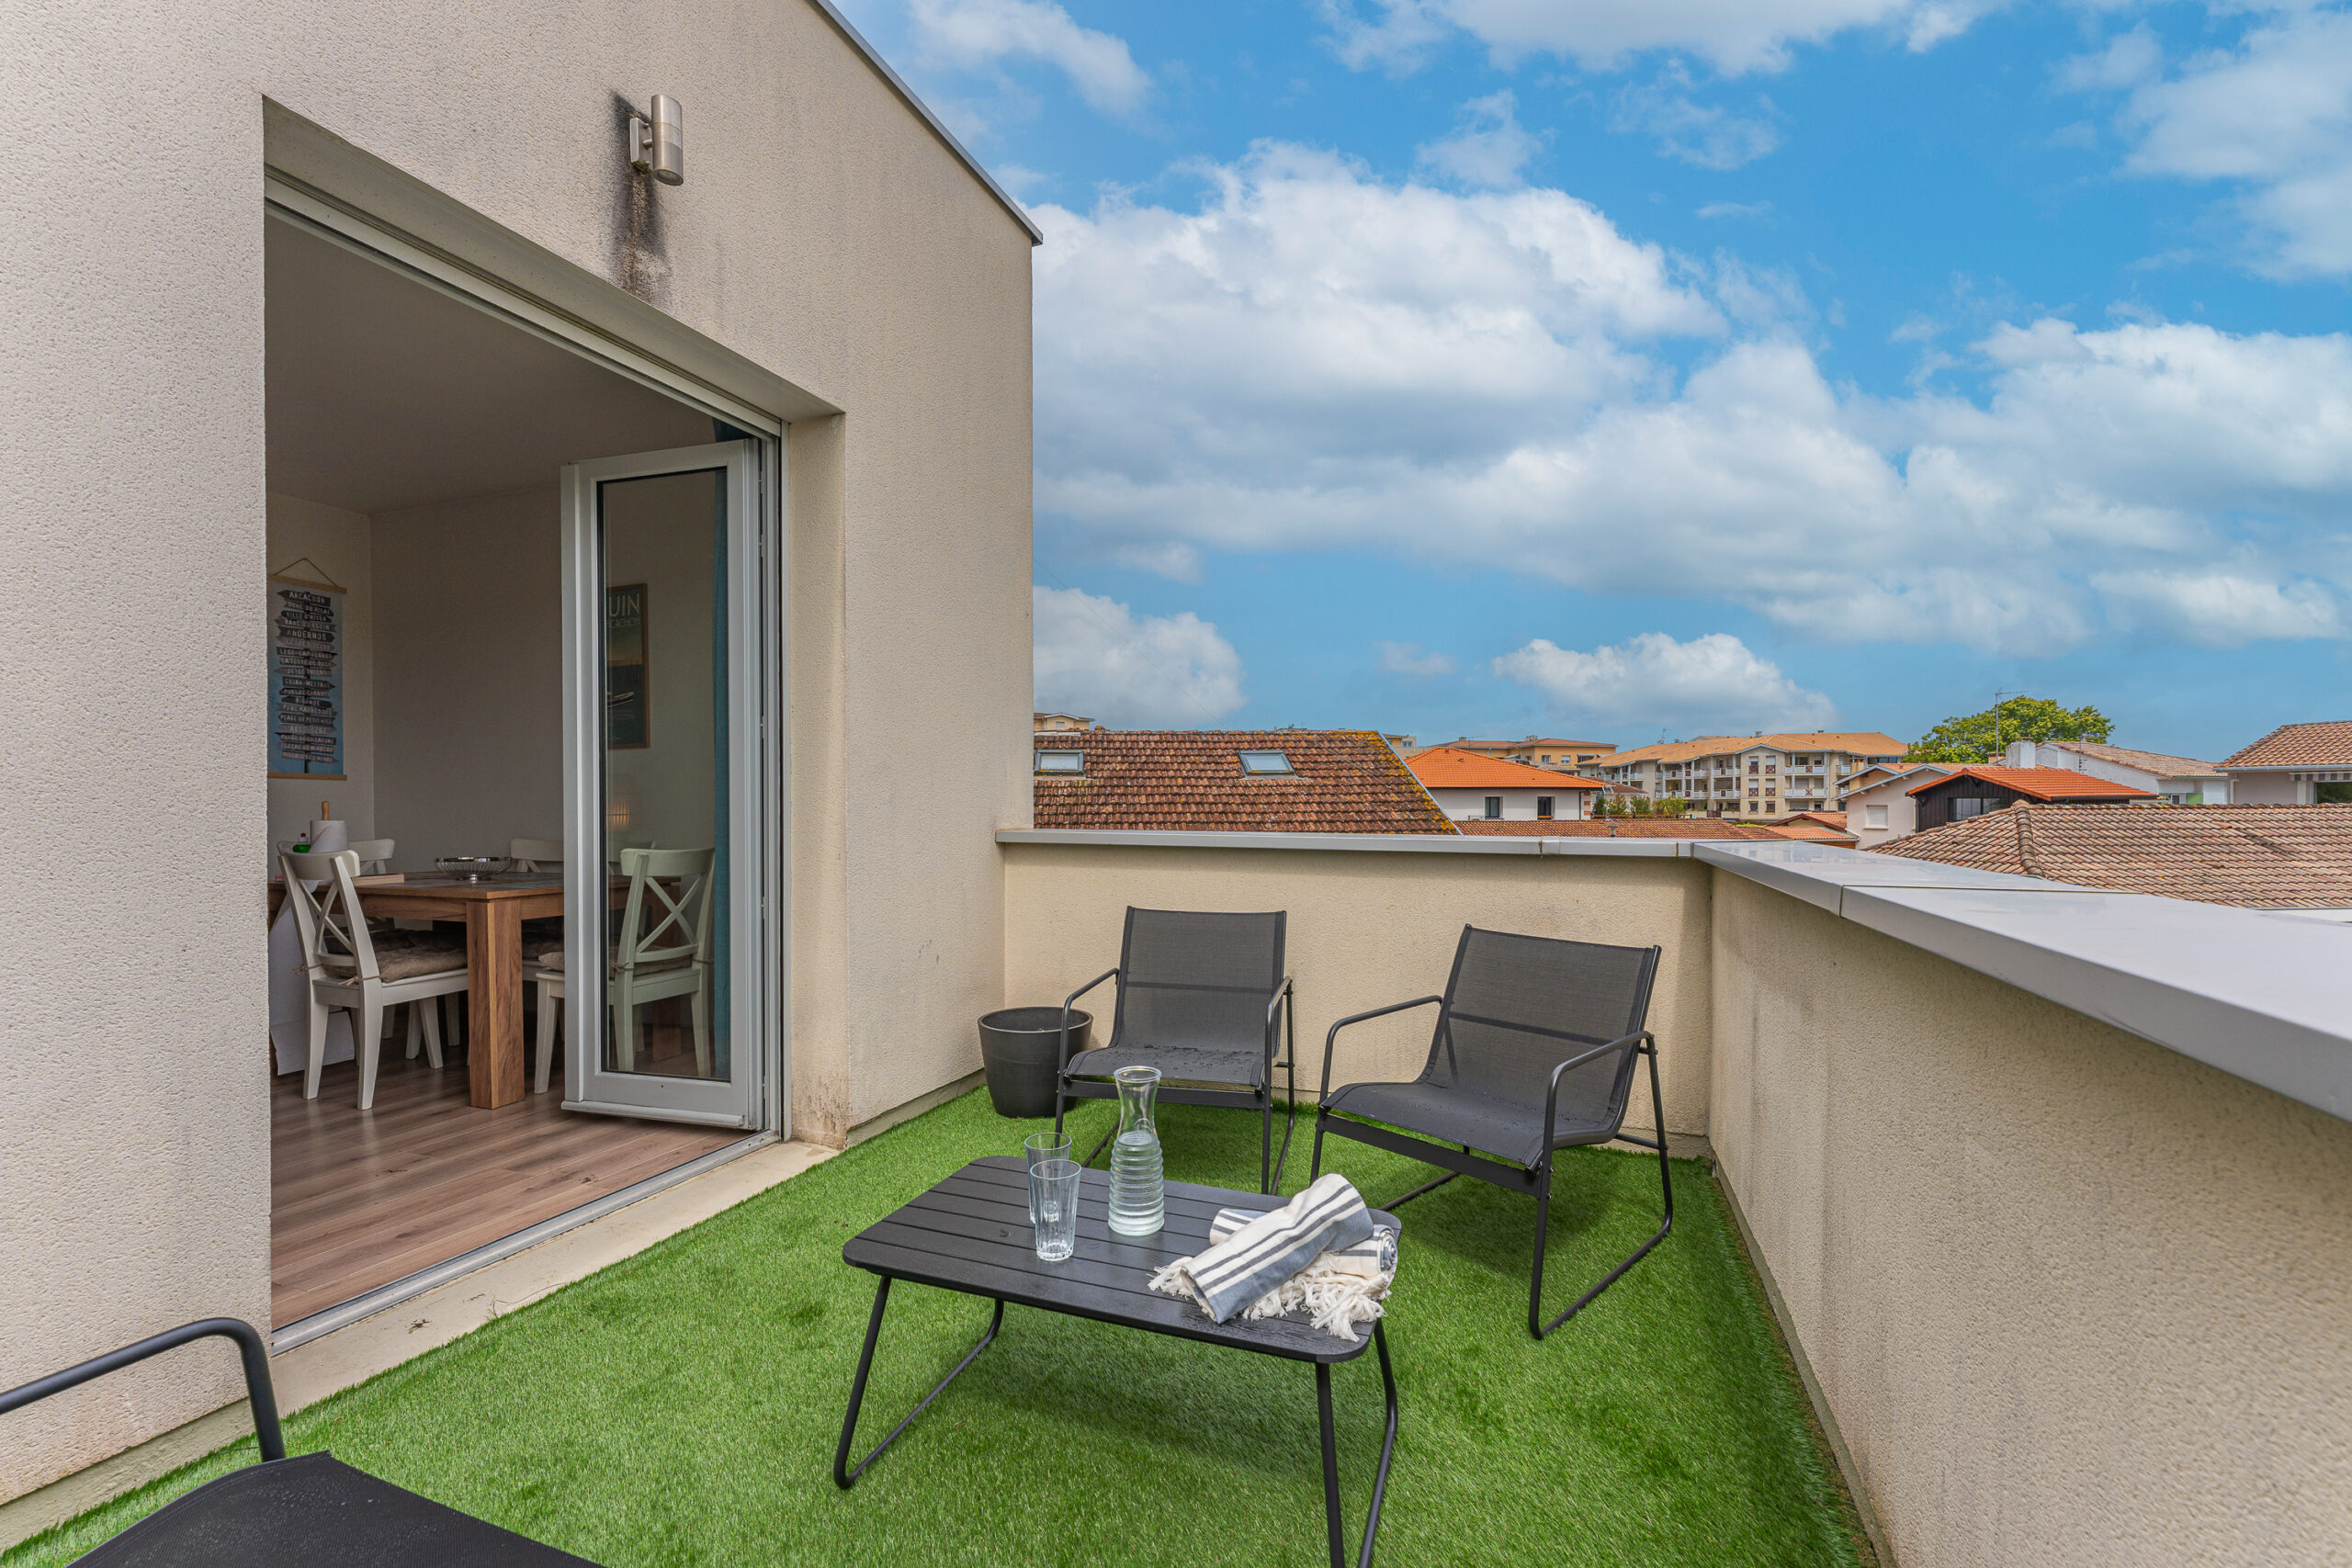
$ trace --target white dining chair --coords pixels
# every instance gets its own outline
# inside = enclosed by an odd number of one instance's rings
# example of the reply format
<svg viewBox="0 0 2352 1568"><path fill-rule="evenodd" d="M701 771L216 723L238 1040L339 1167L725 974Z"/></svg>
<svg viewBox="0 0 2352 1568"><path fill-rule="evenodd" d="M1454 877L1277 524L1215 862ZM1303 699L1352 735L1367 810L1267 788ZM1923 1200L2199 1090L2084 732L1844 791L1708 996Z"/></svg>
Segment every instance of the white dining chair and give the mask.
<svg viewBox="0 0 2352 1568"><path fill-rule="evenodd" d="M566 857L563 840L517 838L510 840L509 856L514 863L514 870L520 873L534 874L550 871L561 872Z"/></svg>
<svg viewBox="0 0 2352 1568"><path fill-rule="evenodd" d="M382 1022L386 1008L410 1002L412 1043L420 1032L432 1067L443 1066L437 998L469 988L463 943L424 934L380 943L365 920L355 883L360 856L346 851L328 855L281 855L287 898L293 910L310 989L306 1099L317 1098L323 1064L330 1009L343 1008L352 1011L358 1058L358 1108L371 1109L380 1055ZM305 877L321 881L314 891Z"/></svg>
<svg viewBox="0 0 2352 1568"><path fill-rule="evenodd" d="M683 995L690 997L697 1076L711 1076L712 1054L709 1021L711 976L709 914L715 882L713 849L662 851L632 848L620 852L621 871L628 879L628 894L608 966L607 987L620 1071L635 1071L638 1032L637 1010L644 1005ZM537 989L537 1018L534 1092L546 1092L565 1004L567 972L563 949L557 948L539 959L527 976Z"/></svg>
<svg viewBox="0 0 2352 1568"><path fill-rule="evenodd" d="M395 852L395 840L391 839L351 840L347 848L359 858L358 875L382 874L389 870L389 863ZM282 855L291 852L297 840L280 840L276 845L277 852Z"/></svg>

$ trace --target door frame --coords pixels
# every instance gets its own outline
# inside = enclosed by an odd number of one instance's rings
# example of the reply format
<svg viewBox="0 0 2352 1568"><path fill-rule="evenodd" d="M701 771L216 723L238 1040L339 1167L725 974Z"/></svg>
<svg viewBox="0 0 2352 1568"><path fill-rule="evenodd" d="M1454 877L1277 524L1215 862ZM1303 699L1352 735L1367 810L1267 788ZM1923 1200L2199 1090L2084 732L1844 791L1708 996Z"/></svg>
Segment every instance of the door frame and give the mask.
<svg viewBox="0 0 2352 1568"><path fill-rule="evenodd" d="M347 144L310 137L302 178L272 163L265 171L264 216L307 231L758 437L763 556L757 570L769 607L760 660L768 704L760 746L767 788L761 800L767 936L759 964L767 1006L756 1054L763 1091L754 1100L750 1126L791 1138L790 930L788 663L788 524L785 456L789 420L838 414L838 406L777 377L665 314L656 319L643 302L481 218L442 194L390 172ZM398 197L404 221L389 223L349 197L323 188L322 181ZM659 344L639 338L631 322L658 330ZM510 280L537 278L536 290Z"/></svg>
<svg viewBox="0 0 2352 1568"><path fill-rule="evenodd" d="M777 993L772 985L775 913L782 908L770 876L775 862L770 740L782 727L769 650L779 646L780 581L766 567L770 558L766 476L774 444L750 435L725 442L585 460L563 468L561 568L565 835L567 839L565 1049L567 1066L563 1109L761 1130L767 1120L770 1042L779 1038ZM724 1081L606 1070L603 1066L608 880L605 874L604 570L601 487L617 481L723 471L728 500L728 837L729 1075Z"/></svg>

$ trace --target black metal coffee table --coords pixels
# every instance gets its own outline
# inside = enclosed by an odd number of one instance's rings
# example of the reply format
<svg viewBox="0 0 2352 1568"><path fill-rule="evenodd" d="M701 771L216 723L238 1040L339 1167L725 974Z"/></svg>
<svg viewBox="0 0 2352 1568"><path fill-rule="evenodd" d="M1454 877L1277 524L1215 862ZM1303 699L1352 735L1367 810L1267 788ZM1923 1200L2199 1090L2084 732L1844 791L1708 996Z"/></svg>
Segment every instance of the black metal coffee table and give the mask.
<svg viewBox="0 0 2352 1568"><path fill-rule="evenodd" d="M1368 1342L1349 1343L1314 1328L1301 1317L1213 1324L1193 1302L1150 1292L1147 1283L1165 1263L1206 1249L1211 1218L1220 1207L1273 1210L1284 1198L1170 1181L1166 1186L1166 1228L1149 1238L1116 1237L1107 1227L1108 1176L1091 1169L1082 1174L1075 1254L1062 1263L1044 1263L1035 1255L1023 1166L1018 1158L994 1157L975 1161L845 1244L843 1260L880 1277L836 1455L833 1479L845 1490L995 1338L1009 1303L1313 1364L1315 1371L1330 1559L1336 1568L1346 1564L1329 1368L1363 1355ZM891 1286L897 1279L989 1298L996 1305L986 1335L863 1461L849 1466L851 1446ZM1375 1320L1368 1345L1377 1352L1386 1402L1385 1429L1358 1564L1370 1564L1396 1432L1398 1398L1382 1324Z"/></svg>

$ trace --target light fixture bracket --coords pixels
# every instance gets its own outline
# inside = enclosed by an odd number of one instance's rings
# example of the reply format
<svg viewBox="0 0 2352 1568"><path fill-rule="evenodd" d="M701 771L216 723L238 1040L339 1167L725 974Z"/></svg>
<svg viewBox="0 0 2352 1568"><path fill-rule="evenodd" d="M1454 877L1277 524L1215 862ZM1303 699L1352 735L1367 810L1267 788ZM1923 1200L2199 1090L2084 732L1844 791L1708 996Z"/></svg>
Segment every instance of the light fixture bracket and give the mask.
<svg viewBox="0 0 2352 1568"><path fill-rule="evenodd" d="M665 95L654 95L649 114L631 113L628 120L626 147L627 159L632 169L640 174L650 173L657 182L674 186L684 183L684 160L682 108L677 100Z"/></svg>

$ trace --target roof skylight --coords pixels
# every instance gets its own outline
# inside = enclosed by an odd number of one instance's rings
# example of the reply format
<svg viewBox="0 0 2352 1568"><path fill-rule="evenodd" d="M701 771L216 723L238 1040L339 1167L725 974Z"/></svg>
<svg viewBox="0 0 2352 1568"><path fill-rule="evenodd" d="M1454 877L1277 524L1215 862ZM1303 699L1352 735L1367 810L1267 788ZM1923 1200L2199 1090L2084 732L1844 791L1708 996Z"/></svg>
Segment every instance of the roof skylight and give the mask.
<svg viewBox="0 0 2352 1568"><path fill-rule="evenodd" d="M1244 774L1248 776L1276 776L1292 775L1295 772L1286 755L1281 751L1268 750L1246 750L1238 753L1240 764Z"/></svg>
<svg viewBox="0 0 2352 1568"><path fill-rule="evenodd" d="M1082 775L1085 771L1083 751L1071 749L1037 749L1035 753L1035 772L1042 775Z"/></svg>

